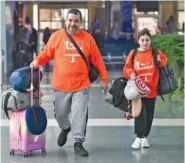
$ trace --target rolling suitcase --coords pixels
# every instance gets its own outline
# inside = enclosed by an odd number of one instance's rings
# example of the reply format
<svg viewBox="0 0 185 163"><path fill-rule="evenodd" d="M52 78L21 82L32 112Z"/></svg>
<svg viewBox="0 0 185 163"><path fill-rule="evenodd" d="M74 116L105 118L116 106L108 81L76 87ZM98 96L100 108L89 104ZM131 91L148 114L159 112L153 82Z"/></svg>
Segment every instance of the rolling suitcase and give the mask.
<svg viewBox="0 0 185 163"><path fill-rule="evenodd" d="M23 152L23 156L26 157L33 151L37 150L41 150L42 154L45 154L46 152L46 134L45 130L42 134L38 135L33 135L29 130L26 123L26 113L27 109L19 111L9 111L10 119L10 155L14 155L15 150L16 151L20 151ZM32 90L31 97L31 104L33 107L33 92ZM39 84L39 93L40 91L40 82ZM39 96L39 101L41 101L41 97ZM38 103L41 104L41 102ZM40 93L38 94L40 95ZM33 74L32 75L33 77Z"/></svg>
<svg viewBox="0 0 185 163"><path fill-rule="evenodd" d="M17 151L21 151L25 157L27 157L29 153L35 150L41 150L42 154L45 154L46 150L45 143L45 132L40 135L34 135L30 133L26 125L25 117L26 113L26 110L25 110L15 112L11 111L9 112L10 118L10 155L14 155L14 152Z"/></svg>

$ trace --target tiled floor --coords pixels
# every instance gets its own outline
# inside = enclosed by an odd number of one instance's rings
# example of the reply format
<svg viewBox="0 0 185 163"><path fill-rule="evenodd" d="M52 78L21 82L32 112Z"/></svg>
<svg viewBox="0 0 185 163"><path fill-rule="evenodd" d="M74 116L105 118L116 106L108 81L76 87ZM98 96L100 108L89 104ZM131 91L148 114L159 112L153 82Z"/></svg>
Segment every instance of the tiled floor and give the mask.
<svg viewBox="0 0 185 163"><path fill-rule="evenodd" d="M91 94L89 104L89 123L88 123L86 140L83 146L89 151L89 156L84 158L75 155L73 148L73 141L71 137L71 133L69 134L67 144L63 147L58 147L56 142L60 130L53 116L52 91L51 86L46 84L51 81L47 81L45 76L44 78L42 91L44 95L42 99L43 103L42 105L46 110L49 121L46 133L46 146L47 152L45 156L41 156L41 151L34 151L31 156L25 159L19 151L13 156L9 156L9 124L2 111L1 112L1 162L4 163L77 163L184 163L184 125L183 121L184 115L184 110L178 109L178 104L168 102L162 103L160 99L157 100L154 123L149 139L152 148L139 150L132 150L131 145L135 137L133 133L133 125L132 121L123 120L123 113L117 109L111 106L104 101L104 96L102 95L101 88L97 86L98 82L91 88ZM118 73L114 76L117 76L122 73ZM51 77L49 74L49 80Z"/></svg>
<svg viewBox="0 0 185 163"><path fill-rule="evenodd" d="M123 163L135 163L139 162L144 163L183 163L184 159L184 140L183 127L153 127L151 134L149 138L151 146L152 147L148 149L136 150L131 150L131 144L134 138L133 131L132 127L123 126L125 127L88 127L86 141L83 146L89 151L89 157L85 158L80 157L75 155L73 149L73 141L69 133L67 144L62 148L57 146L56 142L59 132L59 127L47 127L47 142L46 144L47 152L45 156L41 156L41 151L37 151L33 152L31 156L25 159L20 152L16 152L14 156L9 156L9 137L7 137L9 131L9 127L2 127L1 148L1 158L2 163L33 163L31 162L40 163L84 163Z"/></svg>

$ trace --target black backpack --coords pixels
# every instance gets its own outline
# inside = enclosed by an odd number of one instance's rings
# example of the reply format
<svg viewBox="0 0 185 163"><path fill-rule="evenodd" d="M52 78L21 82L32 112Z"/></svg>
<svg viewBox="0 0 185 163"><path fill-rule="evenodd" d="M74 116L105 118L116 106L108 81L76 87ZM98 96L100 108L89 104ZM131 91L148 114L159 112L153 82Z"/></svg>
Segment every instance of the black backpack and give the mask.
<svg viewBox="0 0 185 163"><path fill-rule="evenodd" d="M160 95L163 100L165 99L161 96L163 95L171 93L175 91L178 87L178 83L174 75L174 72L171 66L168 63L167 65L163 67L159 67L160 63L157 59L157 49L152 48L154 49L152 49L152 53L155 63L155 64L158 68L159 69L159 73L158 90L158 95ZM134 58L137 53L137 49L134 49L133 59L134 61Z"/></svg>

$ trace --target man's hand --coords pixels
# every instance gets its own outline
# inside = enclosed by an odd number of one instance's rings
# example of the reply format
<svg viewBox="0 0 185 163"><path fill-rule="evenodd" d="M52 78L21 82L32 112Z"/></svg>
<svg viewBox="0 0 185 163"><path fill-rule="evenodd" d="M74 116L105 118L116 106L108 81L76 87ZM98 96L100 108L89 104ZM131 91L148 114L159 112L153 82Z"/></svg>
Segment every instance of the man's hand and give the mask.
<svg viewBox="0 0 185 163"><path fill-rule="evenodd" d="M39 65L37 60L35 60L31 62L30 67L35 69L39 68Z"/></svg>
<svg viewBox="0 0 185 163"><path fill-rule="evenodd" d="M105 93L107 91L108 87L108 82L102 82L100 83L102 88L104 91Z"/></svg>

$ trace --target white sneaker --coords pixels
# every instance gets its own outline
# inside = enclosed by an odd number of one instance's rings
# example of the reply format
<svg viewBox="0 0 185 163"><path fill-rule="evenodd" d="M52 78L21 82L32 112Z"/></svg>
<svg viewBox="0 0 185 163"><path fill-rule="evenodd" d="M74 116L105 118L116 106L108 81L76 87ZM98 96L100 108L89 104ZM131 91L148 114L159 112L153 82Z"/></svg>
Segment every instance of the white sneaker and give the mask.
<svg viewBox="0 0 185 163"><path fill-rule="evenodd" d="M136 138L133 144L132 145L133 150L134 149L138 149L141 148L141 144L142 140L141 138Z"/></svg>
<svg viewBox="0 0 185 163"><path fill-rule="evenodd" d="M142 138L141 145L142 148L149 148L150 146L148 139L145 137L146 138Z"/></svg>

